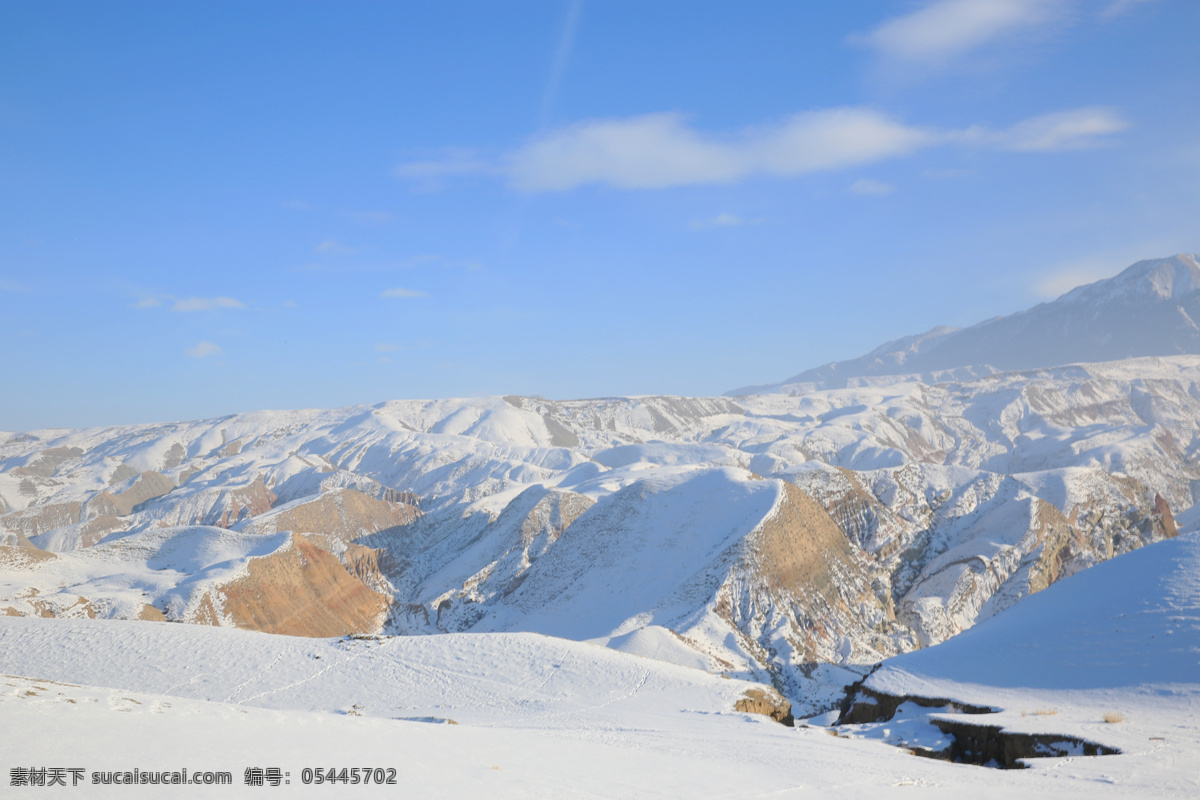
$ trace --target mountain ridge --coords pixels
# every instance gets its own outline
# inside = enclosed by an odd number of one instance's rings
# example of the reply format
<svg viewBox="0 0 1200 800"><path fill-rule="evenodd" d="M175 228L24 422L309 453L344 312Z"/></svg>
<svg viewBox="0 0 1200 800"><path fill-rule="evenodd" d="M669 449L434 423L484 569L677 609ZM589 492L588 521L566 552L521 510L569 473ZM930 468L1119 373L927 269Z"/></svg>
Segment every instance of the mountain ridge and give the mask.
<svg viewBox="0 0 1200 800"><path fill-rule="evenodd" d="M965 328L942 326L887 342L858 358L828 363L799 373L778 383L744 387L725 393L731 397L787 391L842 388L857 382L914 374L925 382L969 379L995 373L1083 363L1115 361L1127 358L1200 353L1200 268L1200 255L1180 254L1171 257L1138 261L1113 277L1072 289L1059 297L1007 316L995 317Z"/></svg>

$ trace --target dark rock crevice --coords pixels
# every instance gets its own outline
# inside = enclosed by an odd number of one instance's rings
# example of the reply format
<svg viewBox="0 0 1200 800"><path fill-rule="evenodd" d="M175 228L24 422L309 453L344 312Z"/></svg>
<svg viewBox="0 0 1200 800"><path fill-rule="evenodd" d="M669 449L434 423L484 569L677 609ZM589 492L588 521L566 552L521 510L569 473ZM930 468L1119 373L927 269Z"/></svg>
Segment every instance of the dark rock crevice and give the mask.
<svg viewBox="0 0 1200 800"><path fill-rule="evenodd" d="M1120 750L1077 737L1061 734L1035 734L1006 731L999 726L984 725L941 719L931 719L932 724L953 738L951 745L942 751L933 751L911 748L913 754L952 762L1006 769L1024 769L1030 766L1022 761L1027 758L1112 755L1121 754Z"/></svg>
<svg viewBox="0 0 1200 800"><path fill-rule="evenodd" d="M930 718L929 722L951 738L950 746L940 750L908 745L903 745L916 756L1002 769L1021 769L1029 767L1023 759L1046 757L1120 755L1120 750L1068 734L1011 732L997 725L979 724L973 721ZM899 696L875 691L862 685L864 680L847 687L836 726L890 722L894 718L900 706L907 703L952 714L979 715L998 713L999 709L968 704L944 698L929 698L909 695Z"/></svg>

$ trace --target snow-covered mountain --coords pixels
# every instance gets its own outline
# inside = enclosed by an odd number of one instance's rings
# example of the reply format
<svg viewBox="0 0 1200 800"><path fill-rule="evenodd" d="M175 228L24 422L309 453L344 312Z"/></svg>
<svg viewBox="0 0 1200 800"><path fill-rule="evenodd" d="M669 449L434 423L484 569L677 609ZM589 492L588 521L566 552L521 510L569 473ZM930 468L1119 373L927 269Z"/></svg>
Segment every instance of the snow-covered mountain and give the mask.
<svg viewBox="0 0 1200 800"><path fill-rule="evenodd" d="M823 388L841 388L856 382L889 376L914 375L927 382L967 379L1000 371L1022 370L1083 362L1113 361L1132 357L1200 354L1200 262L1195 254L1180 254L1172 257L1137 262L1116 276L1071 290L1057 299L1005 317L999 317L962 329L939 327L884 344L860 358L828 364L804 371L777 384L747 387L730 392L730 396Z"/></svg>
<svg viewBox="0 0 1200 800"><path fill-rule="evenodd" d="M1196 738L1186 716L1195 705L1195 572L1200 485L1200 271L1195 256L1136 264L1121 275L1017 315L956 332L941 330L882 348L855 366L732 398L630 397L557 402L524 396L395 402L338 409L251 413L169 424L0 433L0 667L6 716L25 721L40 713L65 720L61 702L89 704L80 724L108 731L115 722L92 707L178 715L255 731L269 722L329 727L325 714L440 721L446 717L503 733L433 734L448 747L483 747L516 758L516 743L579 760L621 761L603 749L574 748L583 739L641 751L687 739L687 768L714 777L697 795L731 785L711 763L727 744L781 791L800 773L778 768L782 726L736 728L747 712L783 721L824 712L839 737L795 731L822 758L825 787L864 758L891 766L875 739L948 758L969 750L1010 767L1024 757L1125 751L1141 759L1121 774L1150 793L1187 795ZM427 737L372 725L359 731L331 726L363 752L380 752L364 735L419 749ZM1053 783L968 782L932 767L913 771L947 782L947 795L982 786L1051 792ZM1109 701L1148 717L1117 736L1088 722ZM1164 780L1145 778L1158 723L1173 726ZM1070 791L1090 797L1108 772L1091 766L1070 775ZM961 712L993 710L1011 734L963 723ZM1031 702L1036 717L1054 701L1061 718L1017 723L1016 706ZM1147 695L1165 691L1188 700L1182 717ZM652 784L662 761L646 761L641 775ZM607 795L631 793L597 773ZM1080 689L1060 703L1051 695L1066 686ZM871 788L889 772L862 772Z"/></svg>
<svg viewBox="0 0 1200 800"><path fill-rule="evenodd" d="M1183 356L1000 374L954 385L915 382L738 399L653 397L560 402L518 397L395 402L327 411L265 412L190 423L6 435L0 446L1 612L15 615L176 620L296 635L529 631L608 644L613 648L778 686L805 712L829 706L854 673L889 656L940 642L1055 582L1100 561L1177 533L1173 514L1193 507L1200 425L1200 357Z"/></svg>

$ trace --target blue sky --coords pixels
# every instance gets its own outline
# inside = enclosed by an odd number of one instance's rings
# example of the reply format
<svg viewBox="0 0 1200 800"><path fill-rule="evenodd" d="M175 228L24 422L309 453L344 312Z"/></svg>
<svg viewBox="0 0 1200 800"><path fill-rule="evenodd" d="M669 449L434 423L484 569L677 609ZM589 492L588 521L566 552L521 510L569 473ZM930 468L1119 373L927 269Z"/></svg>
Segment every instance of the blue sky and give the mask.
<svg viewBox="0 0 1200 800"><path fill-rule="evenodd" d="M1200 250L1200 4L1185 0L979 0L796 2L242 3L67 3L50 1L0 4L0 329L4 338L0 430L175 420L266 408L327 407L400 398L534 393L554 398L660 393L706 395L777 379L940 324L965 325L1018 310L1145 258Z"/></svg>

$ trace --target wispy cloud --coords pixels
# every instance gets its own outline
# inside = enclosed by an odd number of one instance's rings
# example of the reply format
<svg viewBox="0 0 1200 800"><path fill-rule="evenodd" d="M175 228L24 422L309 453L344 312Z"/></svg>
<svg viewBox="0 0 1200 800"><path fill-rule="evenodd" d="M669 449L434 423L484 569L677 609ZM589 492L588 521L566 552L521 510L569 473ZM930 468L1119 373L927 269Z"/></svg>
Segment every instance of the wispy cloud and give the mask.
<svg viewBox="0 0 1200 800"><path fill-rule="evenodd" d="M564 191L587 185L644 190L708 184L726 184L758 176L787 177L851 168L908 155L926 147L950 145L1018 152L1041 152L1083 149L1104 144L1129 125L1113 108L1094 107L1066 110L1027 119L1002 130L980 125L956 130L911 125L869 108L845 107L797 114L780 123L753 127L734 134L709 133L694 129L680 113L666 112L621 119L591 120L560 128L534 139L488 168L488 173L506 178L512 187L528 193ZM454 174L454 163L441 174Z"/></svg>
<svg viewBox="0 0 1200 800"><path fill-rule="evenodd" d="M935 168L922 171L922 176L928 179L938 180L943 179L959 179L969 177L975 174L974 170L958 168Z"/></svg>
<svg viewBox="0 0 1200 800"><path fill-rule="evenodd" d="M1113 109L1101 107L1089 107L1053 113L1025 120L1005 130L996 132L981 131L982 138L1000 148L1018 152L1043 152L1085 149L1111 142L1111 136L1127 129L1130 125Z"/></svg>
<svg viewBox="0 0 1200 800"><path fill-rule="evenodd" d="M1128 12L1132 11L1135 7L1143 5L1154 0L1113 0L1110 4L1100 12L1100 17L1106 21L1122 16Z"/></svg>
<svg viewBox="0 0 1200 800"><path fill-rule="evenodd" d="M1037 29L1059 20L1070 4L1069 0L935 0L908 14L890 19L868 33L850 38L851 42L868 46L891 60L923 64L943 63L1004 38Z"/></svg>
<svg viewBox="0 0 1200 800"><path fill-rule="evenodd" d="M400 349L398 345L387 343L377 343L374 349L378 352L394 352Z"/></svg>
<svg viewBox="0 0 1200 800"><path fill-rule="evenodd" d="M494 172L495 168L474 150L458 148L446 148L434 154L431 158L406 162L396 166L393 171L397 177L411 180L428 182L451 177L457 177L475 174L486 174Z"/></svg>
<svg viewBox="0 0 1200 800"><path fill-rule="evenodd" d="M600 184L626 189L657 189L687 185L729 183L756 175L791 176L858 165L912 152L937 140L932 132L899 122L875 110L851 107L808 112L792 116L781 124L758 126L733 136L705 134L689 126L682 114L667 112L622 119L588 121L556 130L509 154L506 172L512 186L526 192L560 191L587 184Z"/></svg>
<svg viewBox="0 0 1200 800"><path fill-rule="evenodd" d="M27 290L21 285L16 282L6 279L0 278L0 291L12 293L25 293Z"/></svg>
<svg viewBox="0 0 1200 800"><path fill-rule="evenodd" d="M419 298L429 296L427 292L423 291L399 287L387 289L380 293L381 298Z"/></svg>
<svg viewBox="0 0 1200 800"><path fill-rule="evenodd" d="M341 255L348 255L356 253L356 249L341 244L332 239L328 239L318 244L314 249L319 253Z"/></svg>
<svg viewBox="0 0 1200 800"><path fill-rule="evenodd" d="M583 0L571 0L564 25L556 46L552 66L542 100L539 117L539 129L548 125L556 101L560 91L573 48L583 11Z"/></svg>
<svg viewBox="0 0 1200 800"><path fill-rule="evenodd" d="M876 180L867 178L863 178L856 181L848 187L850 192L861 195L875 196L891 194L895 191L895 187L889 184Z"/></svg>
<svg viewBox="0 0 1200 800"><path fill-rule="evenodd" d="M194 297L176 300L170 309L175 312L194 312L221 309L242 309L246 307L242 302L234 298L222 296L221 297L205 298Z"/></svg>
<svg viewBox="0 0 1200 800"><path fill-rule="evenodd" d="M720 213L715 216L707 219L699 220L694 220L690 223L690 227L694 230L703 230L712 228L727 227L735 227L761 224L762 220L758 219L747 220L739 216L729 213Z"/></svg>
<svg viewBox="0 0 1200 800"><path fill-rule="evenodd" d="M203 358L214 355L218 355L222 353L222 348L213 342L203 341L186 351L186 355L191 358Z"/></svg>
<svg viewBox="0 0 1200 800"><path fill-rule="evenodd" d="M393 221L397 219L397 215L389 211L375 210L344 210L337 213L355 222L366 225L382 225Z"/></svg>

